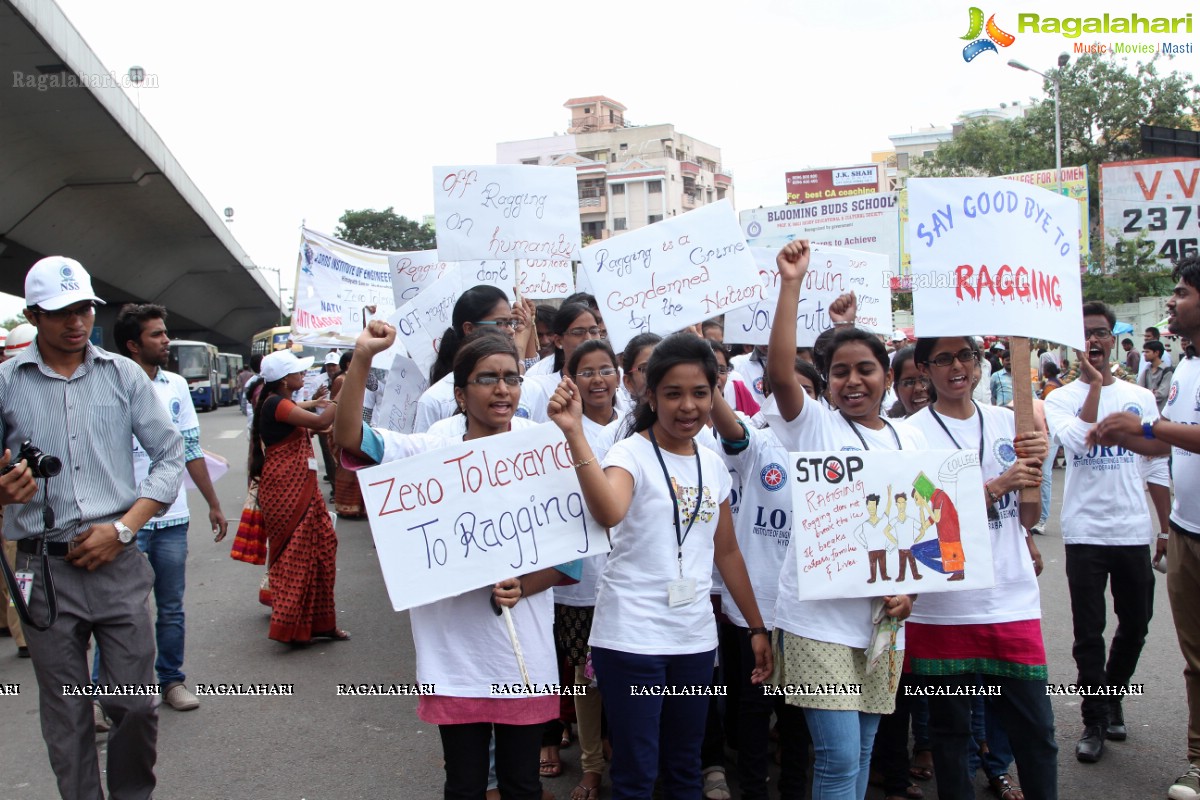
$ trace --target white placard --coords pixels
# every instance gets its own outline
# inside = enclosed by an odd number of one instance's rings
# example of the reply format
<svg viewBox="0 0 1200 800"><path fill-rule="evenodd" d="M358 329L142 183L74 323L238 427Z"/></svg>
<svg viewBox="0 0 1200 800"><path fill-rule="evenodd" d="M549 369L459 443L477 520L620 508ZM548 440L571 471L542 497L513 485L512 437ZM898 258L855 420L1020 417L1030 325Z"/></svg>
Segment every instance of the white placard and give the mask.
<svg viewBox="0 0 1200 800"><path fill-rule="evenodd" d="M790 454L793 498L792 550L797 561L800 600L882 596L910 591L924 593L988 588L994 585L991 542L977 453L965 450L923 450L919 451L839 451Z"/></svg>
<svg viewBox="0 0 1200 800"><path fill-rule="evenodd" d="M448 261L537 259L570 259L579 252L581 236L576 175L574 168L519 165L481 165L477 166L436 166L433 170L437 248L440 259Z"/></svg>
<svg viewBox="0 0 1200 800"><path fill-rule="evenodd" d="M1034 186L998 178L913 178L908 181L909 211L907 241L911 253L915 332L918 337L981 335L1009 335L1042 338L1079 349L1084 348L1079 253L1079 211L1077 201Z"/></svg>
<svg viewBox="0 0 1200 800"><path fill-rule="evenodd" d="M876 332L890 334L892 329L890 277L888 257L873 253L814 245L801 293L796 322L797 347L812 346L820 333L832 326L828 309L833 300L845 292L854 291L858 306L857 325ZM748 344L768 344L778 297L778 272L775 262L778 249L754 247L751 250L765 285L765 299L725 314L725 334L727 341Z"/></svg>
<svg viewBox="0 0 1200 800"><path fill-rule="evenodd" d="M795 239L809 239L813 245L850 248L887 256L894 271L899 263L899 205L896 192L827 199L812 202L773 207L749 209L741 212L739 218L747 240L752 246L779 247Z"/></svg>
<svg viewBox="0 0 1200 800"><path fill-rule="evenodd" d="M729 200L722 200L697 210L596 243L582 251L580 273L587 273L606 325L609 341L618 353L633 336L647 331L666 335L684 327L764 299L764 287Z"/></svg>
<svg viewBox="0 0 1200 800"><path fill-rule="evenodd" d="M536 427L477 439L360 471L358 476L387 589L394 609L400 611L485 586L507 578L609 551L606 533L588 514L568 447L559 428L548 423Z"/></svg>
<svg viewBox="0 0 1200 800"><path fill-rule="evenodd" d="M413 432L415 421L417 403L421 395L429 386L424 372L413 359L401 355L394 357L386 382L382 398L375 408L372 415L372 425L377 428L385 428L394 432L408 434Z"/></svg>
<svg viewBox="0 0 1200 800"><path fill-rule="evenodd" d="M517 281L516 270L513 261L469 261L459 263L462 275L461 280L464 291L478 285L487 285L500 289L504 292L510 303L516 300L515 287Z"/></svg>
<svg viewBox="0 0 1200 800"><path fill-rule="evenodd" d="M518 287L520 297L532 299L558 299L565 298L575 292L571 262L565 259L553 260L538 259L517 261Z"/></svg>
<svg viewBox="0 0 1200 800"><path fill-rule="evenodd" d="M453 264L446 268L439 278L418 294L416 298L395 311L387 320L397 328L397 340L403 343L409 354L424 371L428 371L436 359L437 347L446 328L451 327L453 307L463 290L461 265Z"/></svg>
<svg viewBox="0 0 1200 800"><path fill-rule="evenodd" d="M399 308L416 297L423 289L437 280L449 265L449 262L440 261L436 249L426 251L398 252L389 254L388 261L391 274L394 308Z"/></svg>

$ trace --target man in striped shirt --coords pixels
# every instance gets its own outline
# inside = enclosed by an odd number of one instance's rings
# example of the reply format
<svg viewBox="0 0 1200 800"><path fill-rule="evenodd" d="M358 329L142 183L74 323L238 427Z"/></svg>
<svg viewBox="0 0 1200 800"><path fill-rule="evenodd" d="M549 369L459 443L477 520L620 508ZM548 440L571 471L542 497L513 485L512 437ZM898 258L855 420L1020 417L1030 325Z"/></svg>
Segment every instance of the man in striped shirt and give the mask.
<svg viewBox="0 0 1200 800"><path fill-rule="evenodd" d="M149 798L154 790L159 697L154 682L155 637L147 599L154 582L154 569L133 543L135 532L172 503L180 490L183 468L183 443L145 372L134 363L90 344L97 302L88 273L76 260L54 255L32 265L25 282L26 317L37 329L36 344L0 366L0 432L7 450L0 462L4 467L26 441L61 461L61 472L45 469L37 479L25 461L0 478L0 504L5 505L4 538L18 542L17 572L29 575L29 623L25 631L39 688L41 727L61 795L65 798L103 798L93 724L92 690L88 666L88 641L94 636L104 651L100 690L113 726L108 742L107 781L110 797ZM145 479L135 484L131 440L135 435L153 462ZM47 568L52 575L54 592L48 592Z"/></svg>

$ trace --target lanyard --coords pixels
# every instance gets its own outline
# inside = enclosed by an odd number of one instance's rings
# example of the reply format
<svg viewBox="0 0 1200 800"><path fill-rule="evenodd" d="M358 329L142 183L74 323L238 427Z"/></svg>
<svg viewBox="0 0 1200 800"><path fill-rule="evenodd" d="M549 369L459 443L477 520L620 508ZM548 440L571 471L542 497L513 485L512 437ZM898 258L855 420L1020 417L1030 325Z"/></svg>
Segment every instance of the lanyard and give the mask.
<svg viewBox="0 0 1200 800"><path fill-rule="evenodd" d="M864 451L869 451L869 447L865 439L854 422L839 409L839 412L844 419L858 438L863 447ZM879 418L889 430L894 438L898 450L902 450L903 448L900 438L892 425L885 419L881 417Z"/></svg>
<svg viewBox="0 0 1200 800"><path fill-rule="evenodd" d="M682 547L699 514L699 510L703 497L703 489L702 466L698 446L693 438L692 442L697 466L697 493L695 505L687 526L686 530L682 529L679 514L678 500L674 490L674 486L664 460L652 427L649 430L649 437L663 472L671 501L677 542L677 557L680 578L682 578Z"/></svg>

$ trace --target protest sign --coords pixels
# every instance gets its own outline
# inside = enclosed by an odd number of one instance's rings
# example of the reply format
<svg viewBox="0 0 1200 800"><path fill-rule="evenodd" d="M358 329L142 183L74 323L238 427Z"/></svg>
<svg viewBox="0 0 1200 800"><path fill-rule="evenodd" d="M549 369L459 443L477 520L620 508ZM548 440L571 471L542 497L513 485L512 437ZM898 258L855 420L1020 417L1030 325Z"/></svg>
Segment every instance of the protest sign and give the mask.
<svg viewBox="0 0 1200 800"><path fill-rule="evenodd" d="M896 270L899 264L899 206L896 193L880 193L774 207L750 209L740 213L740 222L748 243L757 246L780 248L793 239L809 239L811 244L855 249L888 256L891 269Z"/></svg>
<svg viewBox="0 0 1200 800"><path fill-rule="evenodd" d="M473 440L359 471L358 477L389 596L397 612L485 586L510 577L609 551L606 533L589 515L579 487L572 456L561 432L550 423Z"/></svg>
<svg viewBox="0 0 1200 800"><path fill-rule="evenodd" d="M451 326L453 308L463 289L461 264L451 264L444 271L441 276L412 300L394 312L387 320L397 328L397 341L402 343L410 356L422 370L427 372L436 359L438 344L446 328Z"/></svg>
<svg viewBox="0 0 1200 800"><path fill-rule="evenodd" d="M381 400L375 407L372 416L372 425L377 428L385 428L394 432L408 434L413 432L415 421L417 403L421 395L429 386L424 372L415 361L403 355L398 355L393 358Z"/></svg>
<svg viewBox="0 0 1200 800"><path fill-rule="evenodd" d="M1077 201L1031 185L998 178L913 178L908 181L909 210L908 239L912 254L912 281L916 336L925 337L988 334L1042 338L1080 349L1084 348L1078 241L1079 214Z"/></svg>
<svg viewBox="0 0 1200 800"><path fill-rule="evenodd" d="M357 246L305 228L302 232L293 316L293 341L306 344L344 344L362 330L364 307L374 305L379 313L386 316L395 308L388 253Z"/></svg>
<svg viewBox="0 0 1200 800"><path fill-rule="evenodd" d="M440 259L448 261L534 259L570 259L579 251L581 234L578 206L578 192L575 169L521 165L476 166L436 166L433 171L437 248Z"/></svg>
<svg viewBox="0 0 1200 800"><path fill-rule="evenodd" d="M516 300L515 288L517 280L516 271L513 261L470 261L460 263L462 285L464 290L477 285L488 285L503 290L510 303Z"/></svg>
<svg viewBox="0 0 1200 800"><path fill-rule="evenodd" d="M631 337L646 331L666 335L681 328L762 300L765 292L754 261L727 199L690 212L599 242L582 251L580 272L588 275L606 325L610 343L619 353Z"/></svg>
<svg viewBox="0 0 1200 800"><path fill-rule="evenodd" d="M793 520L791 547L797 562L801 600L880 596L904 592L906 586L922 593L988 588L994 585L991 538L984 498L978 453L967 450L927 450L919 451L838 451L789 454L793 479Z"/></svg>
<svg viewBox="0 0 1200 800"><path fill-rule="evenodd" d="M440 261L436 250L401 252L388 253L388 261L391 274L394 308L398 308L413 299L425 288L433 283L448 268L448 262Z"/></svg>
<svg viewBox="0 0 1200 800"><path fill-rule="evenodd" d="M858 309L857 325L876 332L890 334L892 330L891 297L888 258L875 253L820 246L813 246L808 270L801 290L796 322L797 346L811 347L820 333L833 326L827 308L842 293L855 291ZM768 344L778 298L779 277L775 261L778 250L774 248L751 247L751 251L764 284L764 299L725 314L725 329L730 341L748 344Z"/></svg>
<svg viewBox="0 0 1200 800"><path fill-rule="evenodd" d="M1088 165L1084 165L1075 167L1063 167L1057 178L1053 169L1040 170L1002 175L998 177L1030 184L1073 198L1079 203L1080 219L1080 227L1079 234L1081 254L1086 261L1090 253L1090 221L1088 175ZM1057 192L1060 181L1062 192Z"/></svg>
<svg viewBox="0 0 1200 800"><path fill-rule="evenodd" d="M555 261L543 260L522 260L517 262L518 284L519 293L522 298L537 299L558 299L567 297L575 291L573 274L570 261L564 259Z"/></svg>

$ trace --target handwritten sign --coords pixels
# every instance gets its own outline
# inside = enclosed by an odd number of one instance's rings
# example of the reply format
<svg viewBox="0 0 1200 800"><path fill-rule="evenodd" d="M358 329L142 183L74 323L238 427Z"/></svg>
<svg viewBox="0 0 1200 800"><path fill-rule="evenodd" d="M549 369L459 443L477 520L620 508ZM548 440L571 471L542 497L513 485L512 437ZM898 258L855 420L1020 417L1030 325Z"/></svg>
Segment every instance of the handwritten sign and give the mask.
<svg viewBox="0 0 1200 800"><path fill-rule="evenodd" d="M988 588L994 585L991 542L977 452L962 450L929 450L921 451L833 451L789 454L794 466L792 550L797 561L801 600L880 596L908 591L924 593Z"/></svg>
<svg viewBox="0 0 1200 800"><path fill-rule="evenodd" d="M739 228L729 200L722 200L694 211L599 242L582 250L580 271L594 289L612 346L619 352L632 337L643 332L666 334L711 317L764 300L765 293L758 269Z"/></svg>
<svg viewBox="0 0 1200 800"><path fill-rule="evenodd" d="M491 165L487 166L435 166L433 176L438 252L441 259L451 261L534 259L570 259L579 251L581 234L578 207L578 191L574 169L520 165Z"/></svg>
<svg viewBox="0 0 1200 800"><path fill-rule="evenodd" d="M416 297L424 289L438 279L450 263L439 260L437 250L427 251L397 252L388 255L394 303L394 308L399 308Z"/></svg>
<svg viewBox="0 0 1200 800"><path fill-rule="evenodd" d="M1077 201L1034 186L998 178L913 178L908 183L909 201L907 239L911 251L914 316L917 337L993 334L1043 338L1079 349L1084 348L1078 235L1079 213Z"/></svg>
<svg viewBox="0 0 1200 800"><path fill-rule="evenodd" d="M551 260L522 260L517 262L518 288L521 297L533 299L555 299L567 297L575 291L571 262L565 259Z"/></svg>
<svg viewBox="0 0 1200 800"><path fill-rule="evenodd" d="M462 272L460 264L452 264L447 267L439 278L389 317L388 321L397 328L397 340L403 343L409 355L425 372L436 361L437 347L446 328L451 327L453 307L463 289Z"/></svg>
<svg viewBox="0 0 1200 800"><path fill-rule="evenodd" d="M809 268L801 292L796 322L797 346L812 346L820 333L832 326L828 309L833 300L845 292L855 291L858 307L857 325L879 333L892 332L891 295L888 278L888 258L874 253L813 245ZM730 340L748 344L768 344L779 291L779 277L775 262L778 249L753 247L751 251L764 284L764 299L726 314L725 327Z"/></svg>
<svg viewBox="0 0 1200 800"><path fill-rule="evenodd" d="M464 289L478 285L488 285L503 290L511 304L516 298L515 289L517 279L516 270L513 261L470 261L460 263L463 287Z"/></svg>
<svg viewBox="0 0 1200 800"><path fill-rule="evenodd" d="M567 444L555 425L543 425L465 442L360 471L358 475L386 585L395 611L399 611L488 585L505 578L609 551L606 533L588 514Z"/></svg>
<svg viewBox="0 0 1200 800"><path fill-rule="evenodd" d="M417 403L421 395L429 386L424 372L416 362L404 355L397 355L393 359L381 399L375 408L372 417L372 426L407 434L412 433L414 429Z"/></svg>

